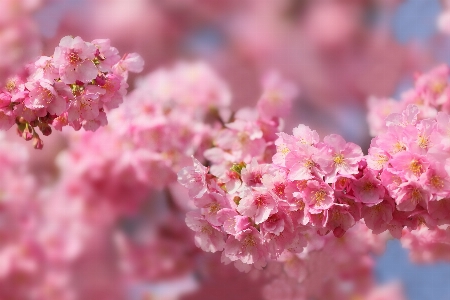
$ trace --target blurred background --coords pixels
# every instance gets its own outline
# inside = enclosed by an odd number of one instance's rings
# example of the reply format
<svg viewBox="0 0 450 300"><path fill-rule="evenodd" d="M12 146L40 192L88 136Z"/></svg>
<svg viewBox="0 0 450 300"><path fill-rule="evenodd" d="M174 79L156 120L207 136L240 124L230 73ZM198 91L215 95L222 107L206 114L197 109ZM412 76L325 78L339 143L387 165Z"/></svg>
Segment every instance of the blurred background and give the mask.
<svg viewBox="0 0 450 300"><path fill-rule="evenodd" d="M301 122L318 131L321 136L335 132L367 151L371 138L366 120L369 97L394 98L413 85L414 76L443 63L450 63L450 3L436 0L102 0L0 0L0 80L2 84L25 64L40 55L51 55L63 35L81 36L86 41L106 37L122 53L138 52L145 60L144 72L129 77L130 93L144 75L161 68L170 68L182 61L207 63L228 86L232 96L231 108L236 109L255 105L261 93L261 80L267 72L276 71L299 88L300 92L286 121L285 133ZM258 287L264 279L237 272L232 266L221 266L217 256L202 257L193 242L193 236L184 224L183 200L171 200L162 189L130 181L128 189L118 191L104 186L125 184L122 176L116 183L104 175L115 171L99 158L108 147L89 148L96 135L86 137L82 134L56 133L48 138L43 151L36 151L11 131L1 138L1 153L4 172L0 198L3 202L0 230L4 247L0 244L0 299L220 299L233 288L233 299L260 299ZM441 262L432 266L411 265L399 241L389 241L384 255L376 259L373 276L379 283L401 280L408 299L450 299L450 266ZM133 198L126 214L116 212L117 207L110 208L106 194ZM179 163L163 185L170 187L173 197L182 199L185 195L173 186L175 172L184 166ZM96 180L94 187L78 186L88 173ZM137 246L128 239L142 235L150 242ZM113 150L114 155L123 155L119 150ZM10 205L7 201L15 201L20 205ZM107 182L100 188L100 180ZM140 185L138 193L133 185ZM40 236L37 243L32 236Z"/></svg>

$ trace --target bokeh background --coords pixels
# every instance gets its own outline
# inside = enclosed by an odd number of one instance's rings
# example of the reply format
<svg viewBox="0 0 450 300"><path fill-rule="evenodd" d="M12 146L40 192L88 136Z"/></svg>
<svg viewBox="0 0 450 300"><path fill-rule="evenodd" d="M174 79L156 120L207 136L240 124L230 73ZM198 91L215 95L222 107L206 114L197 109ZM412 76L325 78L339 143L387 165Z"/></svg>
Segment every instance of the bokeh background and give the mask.
<svg viewBox="0 0 450 300"><path fill-rule="evenodd" d="M141 74L130 76L130 91L142 75L163 67L172 66L180 61L203 61L209 64L231 88L233 109L255 105L261 91L260 80L268 71L275 70L297 86L300 91L285 125L286 133L301 122L315 129L322 135L337 133L367 149L371 140L366 119L368 98L398 97L400 93L412 86L414 76L442 63L450 63L450 26L445 14L450 11L449 2L434 0L165 0L0 0L0 81L4 81L24 64L38 55L51 54L64 35L80 36L85 40L108 37L121 53L137 52L145 59L145 69ZM431 266L411 265L407 254L398 241L388 241L386 253L377 259L374 275L381 283L394 280L402 281L408 299L450 299L450 266L443 262ZM29 168L41 186L52 186L60 174L60 165L66 165L66 157L59 154L69 147L68 135L56 133L46 141L45 149L39 152L29 149ZM141 283L128 290L127 299L154 299L141 296L150 291L155 295L170 295L194 290L198 280L195 274L171 277L169 271L162 280ZM147 211L167 211L166 197L153 190L150 197L155 199L145 213L119 219L123 232L132 232L136 226L170 223L170 219L148 222L145 218L157 219L156 214ZM98 286L109 285L102 281L103 272L115 272L106 268L105 253L114 257L114 253L104 252L101 245L85 262L87 266L79 271L78 276L91 276L99 279ZM192 244L192 236L186 237L182 223L179 228L169 228L171 232L162 233L173 239L166 244L169 249L181 241ZM237 273L234 287L239 290L239 284L245 286L249 281ZM227 290L220 281L208 283L213 290ZM188 247L173 254L179 258L194 250ZM184 265L179 269L189 269L191 262L180 260ZM7 139L21 143L10 131ZM187 299L210 299L197 295ZM52 193L43 188L40 194ZM243 288L241 298L247 297Z"/></svg>

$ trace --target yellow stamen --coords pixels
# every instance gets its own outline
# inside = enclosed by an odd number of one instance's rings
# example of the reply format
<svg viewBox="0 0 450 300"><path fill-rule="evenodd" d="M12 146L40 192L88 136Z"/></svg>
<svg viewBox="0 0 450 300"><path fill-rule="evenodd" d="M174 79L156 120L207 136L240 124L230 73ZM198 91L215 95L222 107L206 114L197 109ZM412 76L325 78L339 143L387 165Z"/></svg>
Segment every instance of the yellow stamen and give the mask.
<svg viewBox="0 0 450 300"><path fill-rule="evenodd" d="M429 139L426 137L422 135L419 135L418 140L418 144L420 148L424 149L428 148L429 143Z"/></svg>
<svg viewBox="0 0 450 300"><path fill-rule="evenodd" d="M442 189L444 187L444 183L441 177L437 176L438 175L433 175L430 179L430 183L434 188L438 189Z"/></svg>
<svg viewBox="0 0 450 300"><path fill-rule="evenodd" d="M6 88L8 92L12 92L15 89L16 85L14 81L10 79L9 79L6 84Z"/></svg>
<svg viewBox="0 0 450 300"><path fill-rule="evenodd" d="M285 157L290 151L289 148L286 147L286 145L281 145L283 146L280 146L277 148L278 152L282 153Z"/></svg>
<svg viewBox="0 0 450 300"><path fill-rule="evenodd" d="M376 161L377 166L380 168L384 167L384 166L388 161L389 160L387 156L386 155L378 154L376 156L375 162Z"/></svg>
<svg viewBox="0 0 450 300"><path fill-rule="evenodd" d="M315 166L315 165L314 161L310 160L306 160L304 164L305 167L309 169L310 169Z"/></svg>
<svg viewBox="0 0 450 300"><path fill-rule="evenodd" d="M336 165L340 165L344 164L345 160L344 156L341 154L336 155L333 159L333 160Z"/></svg>
<svg viewBox="0 0 450 300"><path fill-rule="evenodd" d="M423 167L421 163L415 159L414 158L410 164L409 168L412 173L417 176L421 176L419 175L422 174L424 170L423 171Z"/></svg>
<svg viewBox="0 0 450 300"><path fill-rule="evenodd" d="M317 205L318 203L319 205L324 201L327 194L324 190L320 190L315 192L314 191L314 195L313 197Z"/></svg>
<svg viewBox="0 0 450 300"><path fill-rule="evenodd" d="M393 146L393 152L394 154L402 151L406 150L406 149L405 145L400 142L399 140L398 142L396 142Z"/></svg>

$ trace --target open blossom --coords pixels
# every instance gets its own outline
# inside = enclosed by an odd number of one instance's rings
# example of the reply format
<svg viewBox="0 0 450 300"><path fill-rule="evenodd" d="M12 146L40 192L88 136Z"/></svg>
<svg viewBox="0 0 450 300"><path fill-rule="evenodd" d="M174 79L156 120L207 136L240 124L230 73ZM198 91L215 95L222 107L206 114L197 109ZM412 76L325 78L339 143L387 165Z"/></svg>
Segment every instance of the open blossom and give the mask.
<svg viewBox="0 0 450 300"><path fill-rule="evenodd" d="M96 48L94 44L85 42L79 37L74 37L67 36L62 38L53 55L53 64L58 65L61 81L67 84L70 84L79 81L86 83L96 78L98 70L94 62Z"/></svg>
<svg viewBox="0 0 450 300"><path fill-rule="evenodd" d="M263 81L263 88L264 92L258 102L258 109L263 118L283 117L287 116L291 108L293 99L298 95L298 91L294 84L289 82L285 82L279 74L275 72L271 72L266 75Z"/></svg>
<svg viewBox="0 0 450 300"><path fill-rule="evenodd" d="M313 180L307 181L307 185L304 191L305 197L305 202L312 214L315 214L330 208L334 202L334 197L333 190L326 183Z"/></svg>
<svg viewBox="0 0 450 300"><path fill-rule="evenodd" d="M371 205L376 205L382 201L385 193L385 189L382 185L380 181L376 178L372 172L366 170L365 175L357 180L353 181L352 185L352 189L354 193L357 200L366 204Z"/></svg>
<svg viewBox="0 0 450 300"><path fill-rule="evenodd" d="M185 168L179 173L178 178L178 182L184 186L189 189L189 196L194 198L198 198L203 196L203 194L207 191L206 182L206 176L208 169L202 165L197 159L193 158L194 166Z"/></svg>
<svg viewBox="0 0 450 300"><path fill-rule="evenodd" d="M227 240L223 254L226 258L232 261L240 261L245 264L250 265L254 265L256 269L260 269L266 265L266 256L267 250L266 250L259 232L255 228L251 227L241 231L241 232L234 237L230 236Z"/></svg>
<svg viewBox="0 0 450 300"><path fill-rule="evenodd" d="M247 190L243 192L241 199L237 208L238 212L245 216L254 217L256 224L259 224L266 220L272 214L277 212L277 204L275 199L264 189L253 188L255 189L253 191Z"/></svg>
<svg viewBox="0 0 450 300"><path fill-rule="evenodd" d="M334 182L338 173L342 175L353 175L358 173L358 165L363 155L361 148L355 144L351 143L346 143L344 139L340 136L335 134L324 137L324 146L322 147L320 155L317 162L326 173L327 182Z"/></svg>
<svg viewBox="0 0 450 300"><path fill-rule="evenodd" d="M195 242L198 247L205 251L210 252L214 252L223 250L225 245L224 235L220 231L203 219L202 215L198 213L194 212L187 213L186 222L187 226L191 229L196 232Z"/></svg>
<svg viewBox="0 0 450 300"><path fill-rule="evenodd" d="M35 148L42 148L43 144L35 128L39 128L43 135L51 134L51 125L58 130L68 125L78 131L82 126L87 130L94 131L107 124L106 110L117 107L122 101L126 93L128 72L139 71L143 64L135 54L131 55L132 60L136 61L129 70L120 57L116 48L110 46L109 40L95 40L91 42L85 42L79 37L65 36L60 42L54 53L51 57L42 56L33 63L28 65L23 73L15 77L10 78L5 88L0 91L2 102L0 110L1 129L9 129L15 122L18 126L18 133L27 140L33 139ZM123 63L120 72L116 71L116 65Z"/></svg>
<svg viewBox="0 0 450 300"><path fill-rule="evenodd" d="M290 152L286 157L286 166L289 170L289 174L288 176L290 180L307 180L311 179L320 174L320 170L317 161L319 154L319 150L315 147L308 145L302 145L297 146L294 151Z"/></svg>

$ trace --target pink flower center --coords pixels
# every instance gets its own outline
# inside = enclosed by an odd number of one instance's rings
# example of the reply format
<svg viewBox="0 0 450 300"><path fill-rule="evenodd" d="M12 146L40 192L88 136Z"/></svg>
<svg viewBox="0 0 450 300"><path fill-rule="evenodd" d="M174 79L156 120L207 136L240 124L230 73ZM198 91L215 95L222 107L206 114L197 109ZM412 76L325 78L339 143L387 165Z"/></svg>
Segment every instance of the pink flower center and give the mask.
<svg viewBox="0 0 450 300"><path fill-rule="evenodd" d="M305 203L300 199L296 199L295 203L298 208L298 210L303 210L305 207Z"/></svg>
<svg viewBox="0 0 450 300"><path fill-rule="evenodd" d="M266 206L267 203L264 195L259 195L255 198L255 202L256 206L260 207L262 206Z"/></svg>
<svg viewBox="0 0 450 300"><path fill-rule="evenodd" d="M40 87L39 88L39 92L43 97L47 103L48 104L49 104L53 101L55 97L51 91L47 89Z"/></svg>
<svg viewBox="0 0 450 300"><path fill-rule="evenodd" d="M372 191L375 187L373 183L371 182L366 182L363 186L363 190L364 192L368 192Z"/></svg>
<svg viewBox="0 0 450 300"><path fill-rule="evenodd" d="M262 180L262 174L259 172L253 172L251 175L251 177L249 181L250 184L253 185L260 184L262 183L261 178Z"/></svg>
<svg viewBox="0 0 450 300"><path fill-rule="evenodd" d="M211 214L215 214L219 211L221 207L220 206L217 202L213 202L215 203L210 204L209 209L209 213Z"/></svg>
<svg viewBox="0 0 450 300"><path fill-rule="evenodd" d="M281 183L277 183L279 184L275 184L275 186L273 190L277 196L282 197L285 195L285 184Z"/></svg>
<svg viewBox="0 0 450 300"><path fill-rule="evenodd" d="M431 83L431 89L434 93L439 95L440 94L443 92L447 85L446 82L438 81Z"/></svg>
<svg viewBox="0 0 450 300"><path fill-rule="evenodd" d="M80 57L79 57L77 53L72 51L72 52L69 53L67 57L71 65L72 64L77 64L81 62L82 61Z"/></svg>

